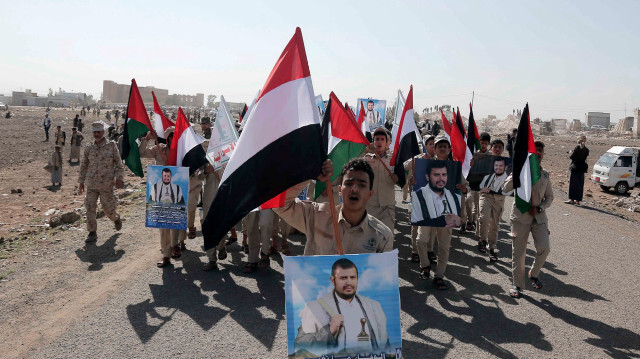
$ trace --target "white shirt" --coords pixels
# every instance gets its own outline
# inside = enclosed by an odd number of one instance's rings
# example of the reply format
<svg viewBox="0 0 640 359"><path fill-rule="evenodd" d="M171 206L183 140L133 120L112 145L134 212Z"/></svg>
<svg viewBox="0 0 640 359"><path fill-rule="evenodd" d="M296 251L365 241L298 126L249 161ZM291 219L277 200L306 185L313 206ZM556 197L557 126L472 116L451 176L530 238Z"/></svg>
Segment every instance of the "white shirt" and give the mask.
<svg viewBox="0 0 640 359"><path fill-rule="evenodd" d="M173 202L171 198L171 185L162 183L161 189L160 191L160 195L158 199L158 202L174 203ZM174 197L176 197L179 195L175 192Z"/></svg>
<svg viewBox="0 0 640 359"><path fill-rule="evenodd" d="M443 191L441 196L437 192L432 192L432 196L436 211L436 216L435 218L439 217L443 214L445 207L446 196L445 196ZM451 204L447 202L447 209L448 213L452 213L451 208Z"/></svg>
<svg viewBox="0 0 640 359"><path fill-rule="evenodd" d="M369 348L371 347L370 337L368 342L358 342L358 336L362 330L362 325L360 320L365 317L365 316L359 303L355 297L349 302L343 299L336 294L335 296L337 299L339 305L340 311L344 318L344 326L341 330L345 330L345 334L346 348L354 348L362 346ZM367 322L365 325L365 332L370 336L368 324ZM341 346L343 343L339 343Z"/></svg>

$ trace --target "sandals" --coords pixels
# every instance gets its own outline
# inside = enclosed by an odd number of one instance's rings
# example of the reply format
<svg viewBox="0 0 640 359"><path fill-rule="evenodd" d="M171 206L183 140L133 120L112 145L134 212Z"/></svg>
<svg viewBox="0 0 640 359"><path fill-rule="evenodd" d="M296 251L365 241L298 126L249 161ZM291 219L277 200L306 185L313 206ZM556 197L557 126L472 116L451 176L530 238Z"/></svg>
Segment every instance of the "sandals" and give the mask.
<svg viewBox="0 0 640 359"><path fill-rule="evenodd" d="M243 272L249 274L247 273L252 273L256 271L258 267L258 263L256 262L252 263L247 263L243 269Z"/></svg>
<svg viewBox="0 0 640 359"><path fill-rule="evenodd" d="M172 246L171 258L176 259L180 258L181 256L181 251L180 246L179 244L173 247Z"/></svg>
<svg viewBox="0 0 640 359"><path fill-rule="evenodd" d="M514 285L514 286L511 287L509 291L509 295L513 298L519 298L522 296L522 292L521 288Z"/></svg>
<svg viewBox="0 0 640 359"><path fill-rule="evenodd" d="M180 247L181 251L186 250L186 246L185 242L180 242Z"/></svg>
<svg viewBox="0 0 640 359"><path fill-rule="evenodd" d="M160 259L156 264L158 268L162 268L170 265L171 263L169 258L168 257L164 257Z"/></svg>
<svg viewBox="0 0 640 359"><path fill-rule="evenodd" d="M410 261L414 263L418 263L420 262L419 255L418 253L412 253Z"/></svg>
<svg viewBox="0 0 640 359"><path fill-rule="evenodd" d="M475 232L476 227L474 222L467 222L466 226L466 230L471 232Z"/></svg>
<svg viewBox="0 0 640 359"><path fill-rule="evenodd" d="M497 254L494 249L490 249L489 254L489 258L490 262L497 262L498 260Z"/></svg>
<svg viewBox="0 0 640 359"><path fill-rule="evenodd" d="M436 289L443 291L448 289L448 287L445 283L443 279L441 278L436 277L433 281L433 285L437 288Z"/></svg>
<svg viewBox="0 0 640 359"><path fill-rule="evenodd" d="M487 253L487 242L482 240L481 240L479 241L478 242L478 249L480 253Z"/></svg>
<svg viewBox="0 0 640 359"><path fill-rule="evenodd" d="M218 271L218 269L217 262L213 261L209 261L209 262L202 266L202 270L205 271Z"/></svg>
<svg viewBox="0 0 640 359"><path fill-rule="evenodd" d="M223 260L227 258L228 255L226 250L227 249L223 248L218 252L217 257L219 260Z"/></svg>
<svg viewBox="0 0 640 359"><path fill-rule="evenodd" d="M196 228L194 227L190 227L188 230L188 238L191 239L195 239L196 237Z"/></svg>
<svg viewBox="0 0 640 359"><path fill-rule="evenodd" d="M430 276L430 266L428 266L421 269L423 270L420 273L420 278L424 280L428 279Z"/></svg>
<svg viewBox="0 0 640 359"><path fill-rule="evenodd" d="M237 236L235 237L230 237L230 238L226 240L225 245L226 246L228 246L236 242L237 242L238 239Z"/></svg>
<svg viewBox="0 0 640 359"><path fill-rule="evenodd" d="M261 252L260 253L260 257L259 264L260 268L269 268L270 266L270 260L269 256Z"/></svg>
<svg viewBox="0 0 640 359"><path fill-rule="evenodd" d="M543 285L539 280L537 277L529 277L530 280L533 287L538 290L542 288L543 286Z"/></svg>
<svg viewBox="0 0 640 359"><path fill-rule="evenodd" d="M437 254L436 256L435 252L431 251L427 253L428 259L432 262L438 261L437 260Z"/></svg>

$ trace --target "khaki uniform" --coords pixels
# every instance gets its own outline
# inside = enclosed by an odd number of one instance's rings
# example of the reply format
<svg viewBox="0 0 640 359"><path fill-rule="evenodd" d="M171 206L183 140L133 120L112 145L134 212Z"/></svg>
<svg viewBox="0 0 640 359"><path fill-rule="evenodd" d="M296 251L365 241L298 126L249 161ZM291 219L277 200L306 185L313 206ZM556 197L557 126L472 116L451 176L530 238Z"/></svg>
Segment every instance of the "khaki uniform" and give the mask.
<svg viewBox="0 0 640 359"><path fill-rule="evenodd" d="M278 232L280 232L282 239L281 247L283 250L289 248L287 241L289 235L291 231L291 226L283 219L279 215L274 214L273 222L272 241L272 247L278 249L277 242Z"/></svg>
<svg viewBox="0 0 640 359"><path fill-rule="evenodd" d="M63 147L64 147L65 143L65 133L62 131L58 132L55 132L54 137L54 145L59 145Z"/></svg>
<svg viewBox="0 0 640 359"><path fill-rule="evenodd" d="M466 197L465 201L466 207L466 216L463 221L476 223L476 233L479 233L479 224L478 222L480 214L480 196L479 191L469 190ZM487 156L491 155L488 150L484 152L479 151L473 154L472 161L476 160L479 156Z"/></svg>
<svg viewBox="0 0 640 359"><path fill-rule="evenodd" d="M546 259L550 252L548 221L546 210L551 204L554 198L549 173L541 168L541 175L539 181L532 187L531 202L534 207L540 207L543 211L534 217L527 212L521 213L517 208L514 201L510 218L511 222L511 230L514 236L512 244L512 268L513 284L521 288L525 287L525 265L526 251L529 233L532 235L536 252L530 275L537 278ZM513 181L510 175L503 186L503 192L505 192L513 190Z"/></svg>
<svg viewBox="0 0 640 359"><path fill-rule="evenodd" d="M378 219L383 223L394 233L395 215L395 183L392 179L389 171L394 172L390 164L390 157L387 152L384 157L380 158L382 162L376 158L376 153L368 153L363 157L372 167L374 174L373 189L374 193L369 200L366 207L368 214ZM385 167L389 169L388 172Z"/></svg>
<svg viewBox="0 0 640 359"><path fill-rule="evenodd" d="M116 222L120 217L116 210L117 202L114 192L114 180L123 180L124 170L123 164L117 146L115 142L109 141L105 138L101 144L97 144L95 141L85 148L83 158L81 162L78 183L85 184L86 190L86 195L84 204L87 212L87 228L89 232L95 232L97 228L96 212L97 208L97 201L99 197L104 212L109 219Z"/></svg>
<svg viewBox="0 0 640 359"><path fill-rule="evenodd" d="M198 199L203 188L203 176L197 172L196 172L189 177L189 183L187 217L187 228L195 228L195 218L198 201Z"/></svg>
<svg viewBox="0 0 640 359"><path fill-rule="evenodd" d="M493 249L497 248L497 241L499 229L499 224L504 208L505 196L500 194L482 193L479 196L480 211L479 222L479 227L478 231L480 240L483 241L488 242L489 248Z"/></svg>
<svg viewBox="0 0 640 359"><path fill-rule="evenodd" d="M202 188L202 200L203 208L201 222L201 226L208 213L214 197L217 192L226 164L222 168L217 171L205 172L204 170L199 176L200 183L204 184ZM226 234L220 241L217 246L206 251L206 253L210 262L216 262L216 252L225 248L225 244L228 238ZM212 165L208 164L206 168ZM194 216L195 214L195 206L194 208ZM193 225L193 220L190 224ZM190 197L191 195L191 188L190 190ZM197 198L197 195L193 197Z"/></svg>
<svg viewBox="0 0 640 359"><path fill-rule="evenodd" d="M179 244L180 240L184 240L186 237L186 233L184 230L168 229L159 229L162 256L165 258L171 257L172 248ZM155 160L155 164L158 165L164 166L168 164L168 149L166 144L155 145L149 148L148 145L149 140L142 140L139 146L140 158L150 158Z"/></svg>
<svg viewBox="0 0 640 359"><path fill-rule="evenodd" d="M301 201L295 197L307 183L302 183L287 191L287 198L283 207L272 210L293 227L306 234L306 242L304 255L333 255L338 253L334 232L331 212L329 204L306 201ZM352 227L344 218L342 212L342 204L335 207L338 212L338 225L341 235L344 254L371 253L379 253L393 250L393 236L389 228L379 220L367 213L362 223Z"/></svg>

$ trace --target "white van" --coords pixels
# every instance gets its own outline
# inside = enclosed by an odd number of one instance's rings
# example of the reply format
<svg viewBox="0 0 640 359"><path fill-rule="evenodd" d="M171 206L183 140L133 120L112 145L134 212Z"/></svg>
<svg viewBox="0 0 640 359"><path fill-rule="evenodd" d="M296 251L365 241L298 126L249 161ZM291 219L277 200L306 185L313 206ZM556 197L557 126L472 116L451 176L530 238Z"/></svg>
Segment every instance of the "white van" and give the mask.
<svg viewBox="0 0 640 359"><path fill-rule="evenodd" d="M637 166L640 164L638 159L640 148L636 147L614 146L600 157L594 166L591 178L592 182L599 184L602 189L606 191L613 186L617 194L623 194L640 183L640 170Z"/></svg>

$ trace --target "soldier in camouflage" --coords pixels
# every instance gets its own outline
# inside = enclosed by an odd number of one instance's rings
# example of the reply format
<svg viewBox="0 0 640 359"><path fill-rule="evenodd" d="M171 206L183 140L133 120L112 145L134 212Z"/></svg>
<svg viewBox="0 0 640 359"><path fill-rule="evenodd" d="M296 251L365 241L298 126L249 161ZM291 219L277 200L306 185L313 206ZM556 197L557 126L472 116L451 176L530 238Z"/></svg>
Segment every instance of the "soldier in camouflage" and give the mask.
<svg viewBox="0 0 640 359"><path fill-rule="evenodd" d="M92 124L93 137L95 141L85 148L78 179L80 195L86 189L85 205L89 235L84 242L95 242L97 238L97 225L96 214L98 197L107 217L114 222L116 230L120 230L122 226L120 216L116 211L117 202L114 191L114 185L119 189L123 183L124 169L116 143L108 140L104 137L105 133L104 124L99 121Z"/></svg>

